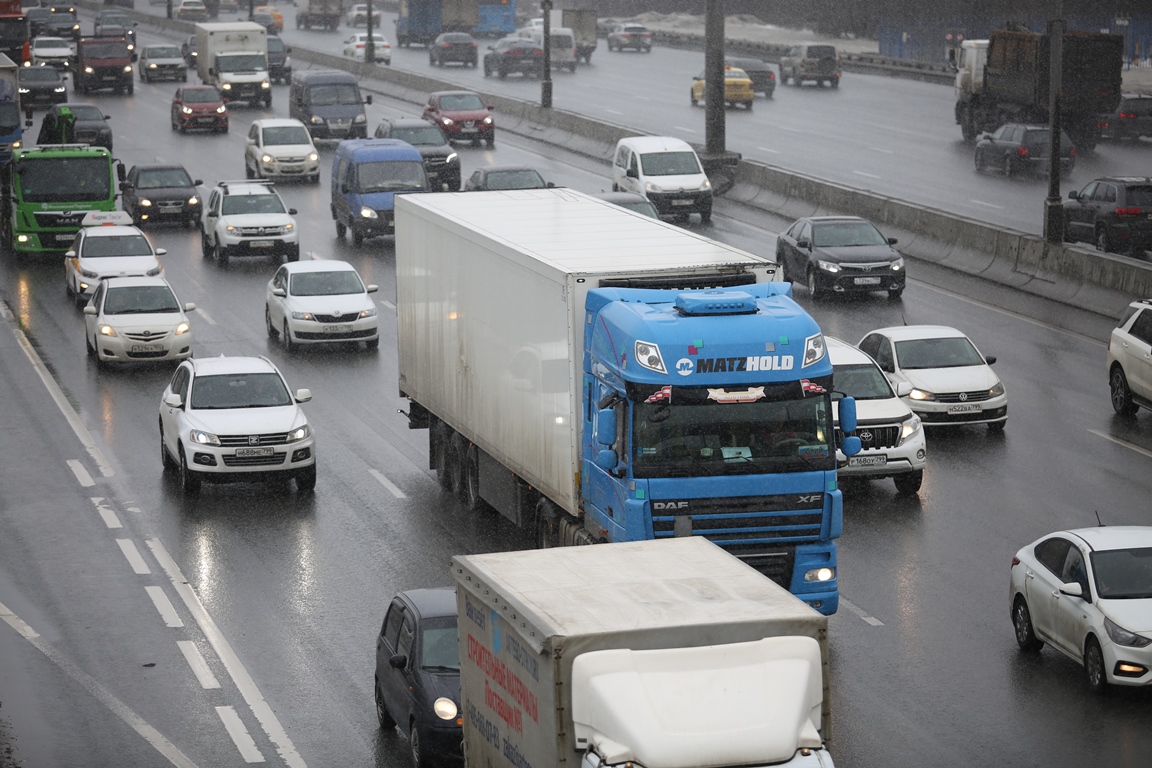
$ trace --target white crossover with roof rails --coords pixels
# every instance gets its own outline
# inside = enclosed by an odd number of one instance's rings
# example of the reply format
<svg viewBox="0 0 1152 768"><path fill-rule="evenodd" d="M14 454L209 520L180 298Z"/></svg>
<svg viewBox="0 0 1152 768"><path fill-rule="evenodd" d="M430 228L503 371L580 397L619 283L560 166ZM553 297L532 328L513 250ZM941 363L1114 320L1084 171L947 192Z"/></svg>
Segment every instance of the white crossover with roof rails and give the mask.
<svg viewBox="0 0 1152 768"><path fill-rule="evenodd" d="M612 191L625 191L637 193L652 202L661 216L684 217L692 213L698 213L703 223L711 219L713 198L711 184L696 153L688 143L673 137L647 136L620 139L616 145L612 169Z"/></svg>
<svg viewBox="0 0 1152 768"><path fill-rule="evenodd" d="M876 363L867 354L841 340L826 336L825 340L830 360L833 366L833 408L842 396L851 396L856 400L858 418L856 435L861 439L862 449L858 454L847 458L837 449L838 476L871 479L892 478L899 493L909 495L917 493L922 483L926 457L926 442L920 419L900 398L909 394L913 387L905 381L894 389Z"/></svg>
<svg viewBox="0 0 1152 768"><path fill-rule="evenodd" d="M115 276L142 276L155 277L163 274L163 267L158 258L166 253L165 248L155 249L143 232L133 225L131 216L123 211L94 211L85 215L80 229L65 256L65 276L67 293L79 303L85 303L94 291L99 280Z"/></svg>
<svg viewBox="0 0 1152 768"><path fill-rule="evenodd" d="M201 227L202 252L205 258L214 258L220 266L226 266L233 256L261 256L289 262L299 260L299 242L295 219L296 209L286 207L271 181L222 181L217 183L204 206Z"/></svg>

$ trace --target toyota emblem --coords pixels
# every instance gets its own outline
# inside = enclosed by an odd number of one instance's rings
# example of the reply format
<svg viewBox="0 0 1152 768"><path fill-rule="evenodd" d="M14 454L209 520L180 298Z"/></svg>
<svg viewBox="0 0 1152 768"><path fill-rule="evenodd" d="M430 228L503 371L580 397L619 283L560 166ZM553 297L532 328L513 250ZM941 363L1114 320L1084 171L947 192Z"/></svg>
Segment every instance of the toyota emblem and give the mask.
<svg viewBox="0 0 1152 768"><path fill-rule="evenodd" d="M873 440L873 434L869 431L862 431L859 433L859 437L862 443L871 443Z"/></svg>

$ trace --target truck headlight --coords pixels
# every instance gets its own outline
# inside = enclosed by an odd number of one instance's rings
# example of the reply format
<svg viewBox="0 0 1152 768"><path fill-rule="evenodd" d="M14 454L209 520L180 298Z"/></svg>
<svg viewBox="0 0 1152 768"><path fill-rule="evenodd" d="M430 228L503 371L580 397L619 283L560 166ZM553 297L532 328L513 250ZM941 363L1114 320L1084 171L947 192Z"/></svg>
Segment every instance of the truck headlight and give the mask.
<svg viewBox="0 0 1152 768"><path fill-rule="evenodd" d="M25 88L19 88L19 93L23 95L29 93L31 89Z"/></svg>
<svg viewBox="0 0 1152 768"><path fill-rule="evenodd" d="M230 91L232 88L232 84L230 83L224 83L219 87L224 91Z"/></svg>
<svg viewBox="0 0 1152 768"><path fill-rule="evenodd" d="M802 368L807 367L818 362L823 359L827 353L825 340L822 334L816 334L805 339L804 358L803 356Z"/></svg>
<svg viewBox="0 0 1152 768"><path fill-rule="evenodd" d="M145 198L141 198L139 201L139 205L142 207L151 207L152 203L151 201Z"/></svg>
<svg viewBox="0 0 1152 768"><path fill-rule="evenodd" d="M261 88L264 89L269 89L270 87L270 82L267 80L265 80L261 82Z"/></svg>
<svg viewBox="0 0 1152 768"><path fill-rule="evenodd" d="M440 697L433 703L433 711L441 720L451 720L455 719L458 713L458 707L452 700L444 697Z"/></svg>
<svg viewBox="0 0 1152 768"><path fill-rule="evenodd" d="M819 568L811 569L806 572L804 576L804 581L808 583L815 582L826 582L835 579L835 569L828 567L821 567Z"/></svg>
<svg viewBox="0 0 1152 768"><path fill-rule="evenodd" d="M711 190L711 185L710 180L706 179L701 183L698 189L702 191Z"/></svg>
<svg viewBox="0 0 1152 768"><path fill-rule="evenodd" d="M84 68L85 75L86 74L94 74L94 69L90 66L88 66Z"/></svg>
<svg viewBox="0 0 1152 768"><path fill-rule="evenodd" d="M149 69L156 69L157 67L158 66L154 63L149 63L148 66Z"/></svg>
<svg viewBox="0 0 1152 768"><path fill-rule="evenodd" d="M634 344L634 356L638 364L643 367L658 373L665 374L667 373L658 345L654 343L638 340Z"/></svg>
<svg viewBox="0 0 1152 768"><path fill-rule="evenodd" d="M314 125L319 125L325 122L323 118L317 115L313 115L310 119L310 122Z"/></svg>
<svg viewBox="0 0 1152 768"><path fill-rule="evenodd" d="M208 432L194 429L190 431L189 436L190 441L197 444L219 446L220 442L217 436Z"/></svg>
<svg viewBox="0 0 1152 768"><path fill-rule="evenodd" d="M353 122L358 124L366 122L366 115L362 114L354 116Z"/></svg>
<svg viewBox="0 0 1152 768"><path fill-rule="evenodd" d="M375 210L368 206L363 206L360 211L361 218L370 219L375 219L379 218L378 214Z"/></svg>

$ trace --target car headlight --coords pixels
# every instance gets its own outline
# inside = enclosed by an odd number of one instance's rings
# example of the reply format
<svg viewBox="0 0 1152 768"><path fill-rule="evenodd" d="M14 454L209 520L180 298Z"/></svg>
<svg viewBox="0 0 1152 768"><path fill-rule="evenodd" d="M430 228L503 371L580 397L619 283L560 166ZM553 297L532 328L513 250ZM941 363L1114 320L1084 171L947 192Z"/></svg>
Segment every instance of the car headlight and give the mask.
<svg viewBox="0 0 1152 768"><path fill-rule="evenodd" d="M451 720L455 719L458 713L458 707L452 700L444 697L440 697L433 703L433 711L441 720Z"/></svg>
<svg viewBox="0 0 1152 768"><path fill-rule="evenodd" d="M826 582L835 579L835 569L827 566L808 570L804 576L804 581L809 583L814 582Z"/></svg>
<svg viewBox="0 0 1152 768"><path fill-rule="evenodd" d="M176 327L175 331L175 335L182 335L190 331L190 325L187 321L183 321Z"/></svg>
<svg viewBox="0 0 1152 768"><path fill-rule="evenodd" d="M1005 392L1004 386L1001 382L997 382L989 391L989 397L997 397L1003 395Z"/></svg>
<svg viewBox="0 0 1152 768"><path fill-rule="evenodd" d="M227 108L226 105L221 104L218 108L217 106L216 112L219 114L223 114L227 112ZM189 113L192 111L188 109Z"/></svg>
<svg viewBox="0 0 1152 768"><path fill-rule="evenodd" d="M147 276L155 276L159 275L163 273L163 266L158 264L156 267L147 271Z"/></svg>
<svg viewBox="0 0 1152 768"><path fill-rule="evenodd" d="M646 182L645 187L646 191L658 193L663 192L660 186L651 182Z"/></svg>
<svg viewBox="0 0 1152 768"><path fill-rule="evenodd" d="M19 93L22 94L28 94L30 91L30 89L24 88L19 88Z"/></svg>
<svg viewBox="0 0 1152 768"><path fill-rule="evenodd" d="M647 369L662 374L666 374L667 372L660 350L657 344L645 341L637 340L634 345L634 356L638 364Z"/></svg>
<svg viewBox="0 0 1152 768"><path fill-rule="evenodd" d="M804 368L814 364L825 358L827 353L825 340L822 334L817 334L806 338L802 366Z"/></svg>
<svg viewBox="0 0 1152 768"><path fill-rule="evenodd" d="M305 424L287 433L287 442L291 443L306 439L312 435L309 425Z"/></svg>
<svg viewBox="0 0 1152 768"><path fill-rule="evenodd" d="M99 277L98 273L82 268L80 271L80 275L85 278L94 279Z"/></svg>
<svg viewBox="0 0 1152 768"><path fill-rule="evenodd" d="M220 446L219 438L214 434L204 431L195 429L190 431L189 436L190 441L197 444Z"/></svg>
<svg viewBox="0 0 1152 768"><path fill-rule="evenodd" d="M221 90L228 91L232 89L232 84L230 83L224 83L220 86Z"/></svg>
<svg viewBox="0 0 1152 768"><path fill-rule="evenodd" d="M54 89L55 94L56 93L65 93L66 91L65 87L61 86Z"/></svg>
<svg viewBox="0 0 1152 768"><path fill-rule="evenodd" d="M270 163L273 161L273 157L265 153L261 157L261 162L266 163Z"/></svg>
<svg viewBox="0 0 1152 768"><path fill-rule="evenodd" d="M312 151L307 158L309 162L318 162L318 153Z"/></svg>
<svg viewBox="0 0 1152 768"><path fill-rule="evenodd" d="M494 123L493 118L489 117L487 117L482 121L484 125L490 125Z"/></svg>
<svg viewBox="0 0 1152 768"><path fill-rule="evenodd" d="M282 228L284 233L291 232L294 228L294 224L292 223L287 223Z"/></svg>
<svg viewBox="0 0 1152 768"><path fill-rule="evenodd" d="M440 118L444 126L450 126L454 124L454 121L449 118L445 117Z"/></svg>
<svg viewBox="0 0 1152 768"><path fill-rule="evenodd" d="M368 206L363 206L360 210L361 217L368 219L378 219L378 213L372 208Z"/></svg>
<svg viewBox="0 0 1152 768"><path fill-rule="evenodd" d="M893 272L902 270L904 267L904 261L902 257L897 259L890 263L890 268Z"/></svg>
<svg viewBox="0 0 1152 768"><path fill-rule="evenodd" d="M108 325L101 325L99 329L100 335L111 337L116 337L117 335L116 331L112 327Z"/></svg>
<svg viewBox="0 0 1152 768"><path fill-rule="evenodd" d="M1152 643L1152 638L1145 637L1129 631L1121 627L1106 617L1104 623L1106 631L1111 640L1118 645L1140 648L1146 647Z"/></svg>
<svg viewBox="0 0 1152 768"><path fill-rule="evenodd" d="M935 394L915 387L909 394L908 397L913 400L920 401L933 401L937 399Z"/></svg>
<svg viewBox="0 0 1152 768"><path fill-rule="evenodd" d="M897 445L901 445L906 441L920 431L922 427L921 418L913 414L912 418L906 421L902 424L900 438Z"/></svg>
<svg viewBox="0 0 1152 768"><path fill-rule="evenodd" d="M152 203L151 201L145 198L141 198L139 201L139 205L142 207L151 207Z"/></svg>
<svg viewBox="0 0 1152 768"><path fill-rule="evenodd" d="M698 189L703 191L711 189L711 185L710 180L706 179L701 183Z"/></svg>
<svg viewBox="0 0 1152 768"><path fill-rule="evenodd" d="M266 80L263 80L261 84L261 88L264 89L269 89L270 87L270 82Z"/></svg>
<svg viewBox="0 0 1152 768"><path fill-rule="evenodd" d="M181 112L188 115L193 114L193 109L187 106L182 106L181 108Z"/></svg>
<svg viewBox="0 0 1152 768"><path fill-rule="evenodd" d="M817 264L820 269L827 272L835 274L841 271L841 266L835 263L823 260L817 260Z"/></svg>
<svg viewBox="0 0 1152 768"><path fill-rule="evenodd" d="M315 319L312 313L308 312L300 311L291 311L291 317L296 320L312 321Z"/></svg>
<svg viewBox="0 0 1152 768"><path fill-rule="evenodd" d="M131 65L128 65L124 66L123 71L126 73L131 73L132 71L132 67Z"/></svg>
<svg viewBox="0 0 1152 768"><path fill-rule="evenodd" d="M366 115L360 114L355 116L353 120L354 123L362 123L366 122Z"/></svg>
<svg viewBox="0 0 1152 768"><path fill-rule="evenodd" d="M359 315L359 318L363 319L377 315L377 311L374 307L363 310Z"/></svg>
<svg viewBox="0 0 1152 768"><path fill-rule="evenodd" d="M84 68L84 72L87 74L92 74L94 73L94 69L90 66Z"/></svg>
<svg viewBox="0 0 1152 768"><path fill-rule="evenodd" d="M455 163L459 161L457 153L454 152L447 156L445 163L450 164Z"/></svg>
<svg viewBox="0 0 1152 768"><path fill-rule="evenodd" d="M186 203L190 206L194 206L199 204L200 202L197 196L191 196Z"/></svg>
<svg viewBox="0 0 1152 768"><path fill-rule="evenodd" d="M319 125L324 123L324 119L322 117L315 115L310 118L310 122L315 125Z"/></svg>
<svg viewBox="0 0 1152 768"><path fill-rule="evenodd" d="M148 66L149 69L153 69L157 68L157 65L154 63L149 63Z"/></svg>
<svg viewBox="0 0 1152 768"><path fill-rule="evenodd" d="M225 229L226 233L230 234L234 234L236 231L236 227L233 225L226 225Z"/></svg>

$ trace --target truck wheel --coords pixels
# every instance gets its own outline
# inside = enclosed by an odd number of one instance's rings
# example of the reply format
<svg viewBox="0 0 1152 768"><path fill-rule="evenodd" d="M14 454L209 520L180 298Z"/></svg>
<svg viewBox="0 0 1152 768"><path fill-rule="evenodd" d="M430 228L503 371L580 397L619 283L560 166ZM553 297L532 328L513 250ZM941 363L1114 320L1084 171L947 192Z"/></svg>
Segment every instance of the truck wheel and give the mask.
<svg viewBox="0 0 1152 768"><path fill-rule="evenodd" d="M464 503L470 512L479 512L485 510L488 506L479 493L479 450L477 446L471 444L466 451L464 466Z"/></svg>
<svg viewBox="0 0 1152 768"><path fill-rule="evenodd" d="M554 504L546 498L541 497L536 505L535 524L536 544L539 549L553 548L557 546L557 528L558 512Z"/></svg>

